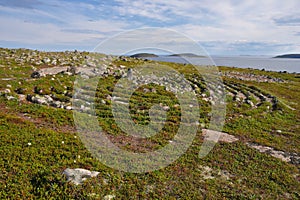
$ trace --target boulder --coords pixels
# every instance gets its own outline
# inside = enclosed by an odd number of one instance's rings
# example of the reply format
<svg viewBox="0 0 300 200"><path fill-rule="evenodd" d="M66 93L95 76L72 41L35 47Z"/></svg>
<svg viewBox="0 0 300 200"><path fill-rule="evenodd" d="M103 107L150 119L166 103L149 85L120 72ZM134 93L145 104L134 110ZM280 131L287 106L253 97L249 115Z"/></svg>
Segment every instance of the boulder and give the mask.
<svg viewBox="0 0 300 200"><path fill-rule="evenodd" d="M67 181L69 181L76 185L82 184L85 180L92 177L96 177L100 172L95 171L91 171L84 169L80 168L72 169L68 168L64 170L63 173L67 178Z"/></svg>

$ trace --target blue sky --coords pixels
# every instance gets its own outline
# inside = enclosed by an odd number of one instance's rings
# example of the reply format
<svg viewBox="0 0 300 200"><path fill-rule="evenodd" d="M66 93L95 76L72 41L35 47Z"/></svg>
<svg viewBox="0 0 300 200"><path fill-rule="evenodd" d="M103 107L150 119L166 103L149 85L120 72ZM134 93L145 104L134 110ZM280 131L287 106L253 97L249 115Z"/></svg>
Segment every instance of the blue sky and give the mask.
<svg viewBox="0 0 300 200"><path fill-rule="evenodd" d="M241 1L235 0L149 0L111 0L107 1L89 0L82 1L77 0L0 0L1 47L26 48L57 51L74 49L92 51L100 42L125 31L146 27L159 27L171 29L183 34L202 45L209 54L214 55L274 55L288 53L300 53L300 0L266 0L262 1L254 0Z"/></svg>

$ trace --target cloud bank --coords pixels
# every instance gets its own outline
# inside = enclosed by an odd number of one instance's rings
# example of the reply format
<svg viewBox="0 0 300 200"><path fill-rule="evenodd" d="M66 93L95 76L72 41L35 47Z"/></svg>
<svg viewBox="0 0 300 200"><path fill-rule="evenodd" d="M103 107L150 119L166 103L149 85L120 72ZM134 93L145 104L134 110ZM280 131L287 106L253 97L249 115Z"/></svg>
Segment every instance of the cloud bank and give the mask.
<svg viewBox="0 0 300 200"><path fill-rule="evenodd" d="M185 1L175 0L171 1L163 0L126 0L104 1L89 0L85 1L75 0L55 0L51 1L29 0L2 0L0 4L1 44L8 47L24 47L51 50L76 49L83 50L91 50L100 42L120 32L143 27L160 27L167 28L177 31L198 42L211 54L244 55L272 55L282 53L300 52L300 6L300 2L296 0L288 0L284 1L276 0L257 1L259 0L248 1L226 0L222 1L212 0L189 0Z"/></svg>

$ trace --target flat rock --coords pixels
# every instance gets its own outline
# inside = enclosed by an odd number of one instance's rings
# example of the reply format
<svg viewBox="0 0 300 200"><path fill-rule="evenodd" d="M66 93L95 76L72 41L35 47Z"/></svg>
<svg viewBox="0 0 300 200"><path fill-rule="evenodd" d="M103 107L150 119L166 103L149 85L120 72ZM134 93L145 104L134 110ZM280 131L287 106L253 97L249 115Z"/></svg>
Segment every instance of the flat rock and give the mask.
<svg viewBox="0 0 300 200"><path fill-rule="evenodd" d="M64 72L68 70L68 67L60 66L57 67L45 68L38 71L39 72L41 76L50 75L56 75L56 74Z"/></svg>
<svg viewBox="0 0 300 200"><path fill-rule="evenodd" d="M260 145L258 144L250 143L246 143L249 147L253 148L259 151L259 152L268 154L285 162L288 162L297 165L300 163L300 157L299 155L295 153L292 153L276 150L274 148Z"/></svg>
<svg viewBox="0 0 300 200"><path fill-rule="evenodd" d="M217 141L228 143L232 143L238 141L238 137L237 139L235 136L222 132L206 129L202 129L202 133L205 138L206 139L210 141L212 141L219 142Z"/></svg>

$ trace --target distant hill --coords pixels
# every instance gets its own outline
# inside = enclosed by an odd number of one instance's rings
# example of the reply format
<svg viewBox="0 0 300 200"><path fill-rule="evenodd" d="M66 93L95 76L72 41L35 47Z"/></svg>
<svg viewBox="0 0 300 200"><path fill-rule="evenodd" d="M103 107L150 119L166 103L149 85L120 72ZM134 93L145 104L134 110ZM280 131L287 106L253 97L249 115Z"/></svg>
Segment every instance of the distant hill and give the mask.
<svg viewBox="0 0 300 200"><path fill-rule="evenodd" d="M185 57L205 57L207 56L198 55L191 53L181 53L179 54L173 54L168 56L170 56Z"/></svg>
<svg viewBox="0 0 300 200"><path fill-rule="evenodd" d="M129 56L131 57L138 58L153 57L158 57L158 55L150 53L139 53Z"/></svg>
<svg viewBox="0 0 300 200"><path fill-rule="evenodd" d="M296 58L300 59L300 54L286 54L284 55L279 55L273 58Z"/></svg>

